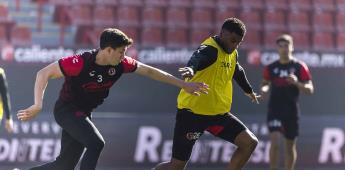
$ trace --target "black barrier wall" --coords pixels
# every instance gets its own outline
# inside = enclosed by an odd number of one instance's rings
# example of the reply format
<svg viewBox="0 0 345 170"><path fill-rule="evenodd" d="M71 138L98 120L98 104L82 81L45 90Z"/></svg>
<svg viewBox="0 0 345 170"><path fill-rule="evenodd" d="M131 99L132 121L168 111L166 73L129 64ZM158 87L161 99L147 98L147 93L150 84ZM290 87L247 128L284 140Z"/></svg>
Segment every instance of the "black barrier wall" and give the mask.
<svg viewBox="0 0 345 170"><path fill-rule="evenodd" d="M103 167L116 168L120 167L148 169L159 162L169 160L171 156L172 138L172 133L174 122L174 115L167 116L163 114L157 115L149 115L121 113L94 113L94 122L104 137L106 144L99 161L99 167ZM3 129L0 132L0 166L6 166L13 167L18 166L27 168L31 166L53 160L58 153L60 148L59 137L61 131L49 114L41 114L36 120L25 123L21 123L15 122L15 133L11 135L6 134ZM336 116L332 118L325 116L302 116L301 123L301 135L298 141L298 147L299 153L297 165L296 169L309 168L320 168L325 167L340 168L345 166L345 133L344 116ZM189 167L225 167L235 149L233 145L218 139L206 133L200 139L194 148ZM268 134L263 117L258 114L255 116L239 116L246 124L258 137L260 142L250 160L247 166L248 169L263 168L268 167L268 148L270 144L268 140Z"/></svg>

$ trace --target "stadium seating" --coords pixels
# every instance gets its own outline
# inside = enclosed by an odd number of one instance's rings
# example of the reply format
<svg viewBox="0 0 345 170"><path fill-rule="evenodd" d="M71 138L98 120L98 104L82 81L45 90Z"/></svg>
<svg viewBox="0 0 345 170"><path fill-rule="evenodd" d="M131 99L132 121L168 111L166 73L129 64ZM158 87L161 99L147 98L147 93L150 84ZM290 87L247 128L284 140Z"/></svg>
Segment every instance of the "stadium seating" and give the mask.
<svg viewBox="0 0 345 170"><path fill-rule="evenodd" d="M12 29L11 30L11 42L14 44L22 46L30 46L32 44L32 40L31 31L28 27L21 26L17 26Z"/></svg>
<svg viewBox="0 0 345 170"><path fill-rule="evenodd" d="M324 10L333 11L335 10L334 1L332 0L312 0L314 9L317 10Z"/></svg>
<svg viewBox="0 0 345 170"><path fill-rule="evenodd" d="M180 27L187 28L188 26L188 13L187 8L175 7L171 7L167 9L166 14L166 26L169 27Z"/></svg>
<svg viewBox="0 0 345 170"><path fill-rule="evenodd" d="M313 9L313 7L311 1L312 0L297 0L299 1L293 0L289 0L289 5L290 9L295 10L306 10L308 11Z"/></svg>
<svg viewBox="0 0 345 170"><path fill-rule="evenodd" d="M287 17L288 29L291 31L308 31L311 29L310 22L309 13L308 11L298 10L293 10L286 15L288 15Z"/></svg>
<svg viewBox="0 0 345 170"><path fill-rule="evenodd" d="M118 7L116 13L117 24L123 26L132 26L139 27L140 25L140 18L139 7L135 6L126 5L122 5Z"/></svg>
<svg viewBox="0 0 345 170"><path fill-rule="evenodd" d="M191 39L191 47L196 48L206 39L210 36L212 35L212 31L207 29L191 29L190 36L191 36L190 41Z"/></svg>
<svg viewBox="0 0 345 170"><path fill-rule="evenodd" d="M0 45L2 45L8 42L8 35L7 37L8 34L7 33L6 26L2 25L0 25Z"/></svg>
<svg viewBox="0 0 345 170"><path fill-rule="evenodd" d="M264 9L265 5L264 7L264 1L262 0L241 0L241 7L244 9L248 8L249 9Z"/></svg>
<svg viewBox="0 0 345 170"><path fill-rule="evenodd" d="M240 5L240 0L217 0L216 5L219 8L230 8L231 10L235 9L239 9L238 8Z"/></svg>
<svg viewBox="0 0 345 170"><path fill-rule="evenodd" d="M345 0L335 0L335 5L337 10L340 11L345 11Z"/></svg>
<svg viewBox="0 0 345 170"><path fill-rule="evenodd" d="M96 26L102 25L103 26L108 26L110 27L115 25L115 16L113 12L114 10L114 8L110 6L100 5L98 5L94 8L93 13L94 19L91 21L93 21L93 25Z"/></svg>
<svg viewBox="0 0 345 170"><path fill-rule="evenodd" d="M288 5L287 0L265 0L265 4L267 9L273 9L282 10L286 10L288 9Z"/></svg>
<svg viewBox="0 0 345 170"><path fill-rule="evenodd" d="M145 26L150 26L148 25L159 27L163 27L164 25L164 21L163 8L162 8L158 6L144 6L142 10L142 19L143 17L142 24Z"/></svg>
<svg viewBox="0 0 345 170"><path fill-rule="evenodd" d="M345 31L343 32L338 32L336 38L336 47L338 51L345 52Z"/></svg>
<svg viewBox="0 0 345 170"><path fill-rule="evenodd" d="M202 8L194 8L191 12L191 28L193 29L206 28L210 29L214 26L213 23L213 13L215 13L211 10L206 10Z"/></svg>
<svg viewBox="0 0 345 170"><path fill-rule="evenodd" d="M333 13L328 11L315 11L312 15L312 26L314 30L319 31L334 31L334 24L333 17Z"/></svg>
<svg viewBox="0 0 345 170"><path fill-rule="evenodd" d="M333 32L322 32L316 31L318 32L314 32L312 36L313 50L320 51L333 51L335 48L335 43L334 39Z"/></svg>
<svg viewBox="0 0 345 170"><path fill-rule="evenodd" d="M239 17L246 25L249 30L262 30L262 25L261 12L258 10L251 10L245 9L241 11Z"/></svg>
<svg viewBox="0 0 345 170"><path fill-rule="evenodd" d="M149 47L160 46L163 44L163 29L162 29L159 27L147 26L142 28L141 37L141 46L145 47Z"/></svg>
<svg viewBox="0 0 345 170"><path fill-rule="evenodd" d="M247 32L242 43L241 44L240 48L247 49L260 49L262 44L262 35L261 31L247 31Z"/></svg>
<svg viewBox="0 0 345 170"><path fill-rule="evenodd" d="M310 33L307 31L291 31L290 34L293 38L294 42L294 49L297 50L310 50L311 46L310 44L311 40L310 37Z"/></svg>
<svg viewBox="0 0 345 170"><path fill-rule="evenodd" d="M263 16L264 22L264 29L267 30L286 30L287 25L286 27L285 16L285 12L280 10L266 10L264 13L264 18Z"/></svg>
<svg viewBox="0 0 345 170"><path fill-rule="evenodd" d="M234 9L229 8L225 7L219 7L215 9L215 23L214 28L216 32L219 32L219 29L223 23L226 18L233 17L238 17L238 14L236 10Z"/></svg>
<svg viewBox="0 0 345 170"><path fill-rule="evenodd" d="M156 6L162 7L166 7L168 5L168 1L166 0L145 0L145 6L153 6L158 7Z"/></svg>
<svg viewBox="0 0 345 170"><path fill-rule="evenodd" d="M168 27L165 32L166 44L167 47L174 48L185 48L189 46L188 41L188 31L186 28Z"/></svg>
<svg viewBox="0 0 345 170"><path fill-rule="evenodd" d="M287 32L279 31L265 31L263 35L264 39L263 37L264 47L266 49L276 49L276 41L277 37L284 33L285 33Z"/></svg>
<svg viewBox="0 0 345 170"><path fill-rule="evenodd" d="M335 18L335 22L337 31L341 32L345 32L345 23L344 25L345 21L345 11L338 11L340 12L336 13Z"/></svg>

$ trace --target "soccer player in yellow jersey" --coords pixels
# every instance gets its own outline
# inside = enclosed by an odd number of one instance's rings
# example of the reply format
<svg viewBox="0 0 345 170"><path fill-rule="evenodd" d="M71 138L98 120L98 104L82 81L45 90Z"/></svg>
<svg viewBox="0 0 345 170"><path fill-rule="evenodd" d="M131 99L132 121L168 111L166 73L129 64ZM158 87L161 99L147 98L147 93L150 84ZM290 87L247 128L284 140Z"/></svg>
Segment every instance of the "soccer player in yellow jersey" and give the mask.
<svg viewBox="0 0 345 170"><path fill-rule="evenodd" d="M10 105L9 96L7 88L7 83L5 73L3 69L1 67L0 70L0 92L1 96L0 101L0 122L3 118L5 112L5 127L7 131L7 132L11 133L13 130L13 123L12 118L10 112Z"/></svg>
<svg viewBox="0 0 345 170"><path fill-rule="evenodd" d="M193 82L204 82L209 85L209 90L207 95L194 96L189 94L185 91L181 89L178 99L178 108L174 133L172 153L172 159L168 162L161 163L154 168L154 170L183 170L185 167L191 155L192 149L194 144L206 130L215 136L230 142L238 147L233 154L229 164L226 170L240 170L246 163L258 144L258 140L254 134L237 118L230 112L232 100L232 78L238 83L245 93L254 102L258 103L259 96L256 95L247 79L244 71L237 60L238 56L237 49L244 37L246 32L246 28L242 21L236 18L227 18L223 24L219 35L213 36L205 40L193 54L186 67L180 69L183 77L188 79Z"/></svg>

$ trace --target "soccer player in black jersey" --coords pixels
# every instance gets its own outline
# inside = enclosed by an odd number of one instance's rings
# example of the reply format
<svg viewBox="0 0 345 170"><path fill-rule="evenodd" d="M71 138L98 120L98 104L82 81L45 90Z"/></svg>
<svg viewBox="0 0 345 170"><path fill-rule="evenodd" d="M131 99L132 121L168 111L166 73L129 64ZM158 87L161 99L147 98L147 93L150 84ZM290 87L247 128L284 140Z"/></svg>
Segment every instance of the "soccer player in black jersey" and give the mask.
<svg viewBox="0 0 345 170"><path fill-rule="evenodd" d="M201 93L207 93L207 85L203 83L189 83L179 79L166 72L139 62L125 55L127 48L132 44L132 40L120 30L112 28L108 28L103 31L100 37L100 48L89 51L76 55L62 58L40 70L37 74L34 92L34 104L26 109L18 111L17 116L19 120L27 121L35 117L41 111L42 107L44 93L49 79L60 78L64 76L65 80L54 108L54 116L57 123L62 127L61 148L60 154L55 161L31 169L34 170L70 170L74 169L80 158L85 148L86 149L81 161L81 170L95 170L98 159L104 146L104 140L102 136L91 120L91 113L94 108L103 103L103 101L108 95L110 89L116 82L120 78L123 73L129 73L133 72L144 76L182 88L195 96Z"/></svg>
<svg viewBox="0 0 345 170"><path fill-rule="evenodd" d="M242 169L255 149L258 142L256 137L234 114L230 112L232 100L232 81L235 80L249 98L254 102L258 103L258 97L247 80L245 72L238 61L238 53L237 49L245 36L246 30L244 23L236 18L229 18L224 21L219 35L212 36L207 38L192 55L186 67L180 69L183 77L189 78L190 82L202 81L209 85L209 94L196 97L189 94L182 89L178 97L178 102L172 150L172 157L170 161L162 163L156 166L153 170L184 170L191 155L194 144L203 134L206 131L217 137L233 144L237 146L229 162L227 170L238 170Z"/></svg>
<svg viewBox="0 0 345 170"><path fill-rule="evenodd" d="M8 91L7 86L7 82L4 69L0 68L0 91L1 95L0 106L0 123L3 118L3 114L5 113L5 127L7 131L7 132L11 133L13 130L13 122L12 117L10 111L10 103Z"/></svg>
<svg viewBox="0 0 345 170"><path fill-rule="evenodd" d="M309 70L305 63L293 57L292 53L293 51L293 38L287 34L283 34L277 38L276 42L280 59L268 65L264 69L261 91L263 96L270 90L270 95L268 105L267 123L270 133L270 139L271 143L270 152L270 170L278 170L279 154L279 139L281 138L280 133L285 137L285 170L293 170L294 168L297 157L296 145L296 141L299 131L298 118L299 116L298 99L300 91L301 91L307 94L312 94L314 90Z"/></svg>

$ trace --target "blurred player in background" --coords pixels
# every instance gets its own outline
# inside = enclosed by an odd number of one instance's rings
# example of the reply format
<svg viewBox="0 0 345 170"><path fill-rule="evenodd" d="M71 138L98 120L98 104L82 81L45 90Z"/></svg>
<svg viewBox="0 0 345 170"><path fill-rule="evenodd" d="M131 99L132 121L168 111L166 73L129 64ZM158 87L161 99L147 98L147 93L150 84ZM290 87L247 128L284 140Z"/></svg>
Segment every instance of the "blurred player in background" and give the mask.
<svg viewBox="0 0 345 170"><path fill-rule="evenodd" d="M276 43L280 59L268 65L264 68L263 79L261 89L262 95L265 96L271 89L268 105L267 123L270 133L270 139L271 143L270 152L270 170L278 170L279 154L279 143L282 133L285 139L285 170L293 170L294 168L297 157L296 145L296 141L299 131L299 126L298 122L299 116L298 99L300 91L301 91L307 94L312 94L314 90L309 70L305 63L293 57L292 53L294 48L293 45L293 39L290 35L284 34L277 38Z"/></svg>
<svg viewBox="0 0 345 170"><path fill-rule="evenodd" d="M8 86L4 69L0 68L0 91L1 95L0 104L0 122L3 118L5 112L5 127L8 133L12 133L13 129L13 122L12 117L10 111L10 102L8 90Z"/></svg>
<svg viewBox="0 0 345 170"><path fill-rule="evenodd" d="M40 70L37 74L34 92L34 104L26 109L18 111L18 119L22 121L27 121L35 117L41 111L42 107L44 93L49 79L53 79L65 77L65 79L59 98L55 104L54 115L56 122L62 127L61 148L60 154L55 161L31 169L34 170L71 170L75 168L85 148L85 152L81 160L81 170L95 170L97 162L105 143L102 136L91 120L91 111L101 104L108 95L110 89L123 74L132 72L163 82L182 88L189 93L193 95L200 95L200 93L207 93L207 86L203 83L189 83L179 79L166 72L139 62L125 55L128 47L132 44L132 40L120 30L112 28L108 28L103 31L100 37L100 48L85 52L81 54L63 58L51 64ZM138 88L142 88L138 83Z"/></svg>
<svg viewBox="0 0 345 170"><path fill-rule="evenodd" d="M210 86L209 94L196 97L188 93L184 90L181 90L178 99L178 105L174 135L171 161L162 163L156 166L153 170L183 170L192 153L192 149L195 143L206 130L215 136L232 143L238 147L233 154L227 169L230 170L238 170L242 169L257 146L258 140L254 134L236 117L230 112L232 100L232 80L234 79L252 101L258 103L258 96L254 93L243 69L238 61L238 53L237 49L245 36L246 30L244 23L236 18L227 18L223 24L219 35L213 36L205 40L193 54L186 67L180 69L183 77L188 78L190 82L196 82L201 81L206 83Z"/></svg>

